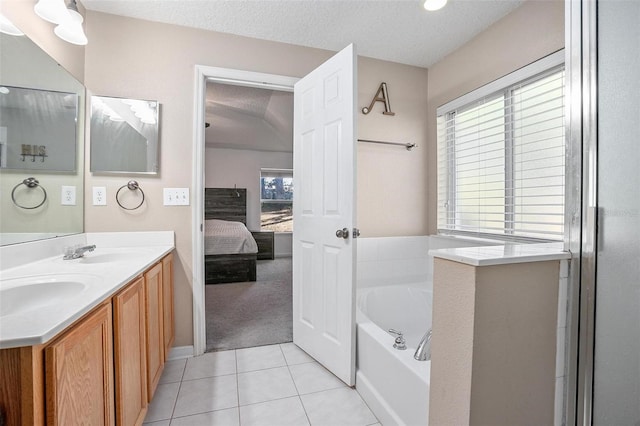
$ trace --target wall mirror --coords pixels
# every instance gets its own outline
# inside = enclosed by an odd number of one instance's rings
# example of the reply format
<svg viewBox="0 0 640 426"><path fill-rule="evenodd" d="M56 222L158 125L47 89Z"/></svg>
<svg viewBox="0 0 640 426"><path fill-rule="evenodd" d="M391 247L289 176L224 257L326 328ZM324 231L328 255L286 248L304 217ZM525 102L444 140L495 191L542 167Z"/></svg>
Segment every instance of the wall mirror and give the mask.
<svg viewBox="0 0 640 426"><path fill-rule="evenodd" d="M91 96L91 103L90 142L91 148L91 172L98 173L131 173L158 174L159 106L158 101L139 100L100 96Z"/></svg>
<svg viewBox="0 0 640 426"><path fill-rule="evenodd" d="M12 36L0 32L0 191L3 195L0 199L0 246L83 232L83 198L84 118L85 90L83 85L26 36ZM74 194L75 200L62 201L63 190ZM37 186L33 185L34 180L38 182Z"/></svg>
<svg viewBox="0 0 640 426"><path fill-rule="evenodd" d="M28 88L22 88L4 85L0 87L0 168L27 170L76 171L76 125L78 106L78 94Z"/></svg>

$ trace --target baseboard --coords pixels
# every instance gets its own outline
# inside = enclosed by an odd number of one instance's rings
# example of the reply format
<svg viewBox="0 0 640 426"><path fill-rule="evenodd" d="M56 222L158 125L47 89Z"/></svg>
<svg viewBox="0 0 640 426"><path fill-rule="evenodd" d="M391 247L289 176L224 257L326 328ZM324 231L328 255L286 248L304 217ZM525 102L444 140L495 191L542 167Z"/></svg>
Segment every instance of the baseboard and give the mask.
<svg viewBox="0 0 640 426"><path fill-rule="evenodd" d="M188 358L193 357L194 349L193 345L189 346L172 347L169 353L168 361Z"/></svg>

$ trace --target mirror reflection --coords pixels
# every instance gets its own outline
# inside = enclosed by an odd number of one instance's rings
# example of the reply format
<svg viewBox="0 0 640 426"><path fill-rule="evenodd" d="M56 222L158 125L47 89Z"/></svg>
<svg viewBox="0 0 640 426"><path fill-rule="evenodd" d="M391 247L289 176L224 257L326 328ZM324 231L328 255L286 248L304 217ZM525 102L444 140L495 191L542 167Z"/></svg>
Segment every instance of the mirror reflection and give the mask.
<svg viewBox="0 0 640 426"><path fill-rule="evenodd" d="M76 125L78 102L78 94L0 85L0 167L12 169L66 171L75 171L76 133Z"/></svg>
<svg viewBox="0 0 640 426"><path fill-rule="evenodd" d="M91 122L90 129L91 151L91 172L141 173L156 174L158 170L158 102L154 101L127 99L101 96L91 96Z"/></svg>
<svg viewBox="0 0 640 426"><path fill-rule="evenodd" d="M0 199L0 246L83 232L83 217L84 99L84 86L26 36L16 36L0 33L0 191L3 195ZM36 181L39 185L25 184Z"/></svg>

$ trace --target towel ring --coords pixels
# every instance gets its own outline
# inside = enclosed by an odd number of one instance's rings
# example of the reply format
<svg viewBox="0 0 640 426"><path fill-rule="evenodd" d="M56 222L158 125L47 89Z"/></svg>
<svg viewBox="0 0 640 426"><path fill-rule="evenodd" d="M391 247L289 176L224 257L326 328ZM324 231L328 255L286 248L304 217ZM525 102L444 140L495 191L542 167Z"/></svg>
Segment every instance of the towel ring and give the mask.
<svg viewBox="0 0 640 426"><path fill-rule="evenodd" d="M34 177L30 177L25 179L14 187L11 193L11 198L14 204L18 207L24 209L35 209L40 207L46 202L47 198L47 193L44 187L40 185L38 180ZM25 206L21 205L16 201L15 196L15 192L21 185L25 185L29 189L38 187L42 190L43 194L43 199L38 205L30 207Z"/></svg>
<svg viewBox="0 0 640 426"><path fill-rule="evenodd" d="M143 191L136 180L131 180L125 185L119 188L116 194L116 201L120 207L126 210L134 210L139 208L143 204L145 199L145 195ZM135 207L131 208L126 207L120 202L119 197L120 191L125 188L127 188L132 191L139 190L142 195L142 199L139 204Z"/></svg>

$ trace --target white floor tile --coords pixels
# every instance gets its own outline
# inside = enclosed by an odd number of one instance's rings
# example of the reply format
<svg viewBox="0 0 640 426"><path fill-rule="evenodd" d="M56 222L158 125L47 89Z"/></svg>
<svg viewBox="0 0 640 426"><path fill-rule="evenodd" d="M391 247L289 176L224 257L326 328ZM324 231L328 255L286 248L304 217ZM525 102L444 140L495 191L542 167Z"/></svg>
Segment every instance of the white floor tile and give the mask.
<svg viewBox="0 0 640 426"><path fill-rule="evenodd" d="M181 382L185 368L186 363L187 359L177 359L179 360L166 361L163 372L161 377L158 384Z"/></svg>
<svg viewBox="0 0 640 426"><path fill-rule="evenodd" d="M305 394L332 389L343 387L347 387L344 383L327 370L321 365L316 362L288 366L299 394Z"/></svg>
<svg viewBox="0 0 640 426"><path fill-rule="evenodd" d="M350 388L342 388L310 394L300 396L309 419L313 426L328 425L334 426L337 425L345 426L352 425L363 426L370 425L378 421L355 390Z"/></svg>
<svg viewBox="0 0 640 426"><path fill-rule="evenodd" d="M170 419L172 415L180 387L180 383L159 384L157 387L152 401L150 405L145 418L144 422L154 422L154 421Z"/></svg>
<svg viewBox="0 0 640 426"><path fill-rule="evenodd" d="M150 426L170 426L170 420L164 420L162 421L146 423L142 423L145 425Z"/></svg>
<svg viewBox="0 0 640 426"><path fill-rule="evenodd" d="M238 373L278 367L286 366L285 358L279 345L271 345L267 346L263 346L236 350Z"/></svg>
<svg viewBox="0 0 640 426"><path fill-rule="evenodd" d="M286 343L280 345L281 349L284 354L287 364L291 365L311 362L315 362L315 359L314 359L296 345L293 343Z"/></svg>
<svg viewBox="0 0 640 426"><path fill-rule="evenodd" d="M275 425L282 426L288 426L309 425L307 417L299 397L294 397L254 404L240 407L240 417L242 426L271 426Z"/></svg>
<svg viewBox="0 0 640 426"><path fill-rule="evenodd" d="M174 413L174 417L179 417L202 413L234 407L238 406L237 381L235 375L228 375L187 381L183 381L178 396Z"/></svg>
<svg viewBox="0 0 640 426"><path fill-rule="evenodd" d="M171 426L240 426L238 407L229 409L214 411L190 416L175 418L171 421Z"/></svg>
<svg viewBox="0 0 640 426"><path fill-rule="evenodd" d="M236 373L236 356L235 351L226 351L206 353L197 357L189 358L187 361L183 380L191 380L209 377L213 377L227 375Z"/></svg>
<svg viewBox="0 0 640 426"><path fill-rule="evenodd" d="M276 368L249 372L238 374L238 391L240 406L244 405L268 401L298 395L295 386L287 367Z"/></svg>

